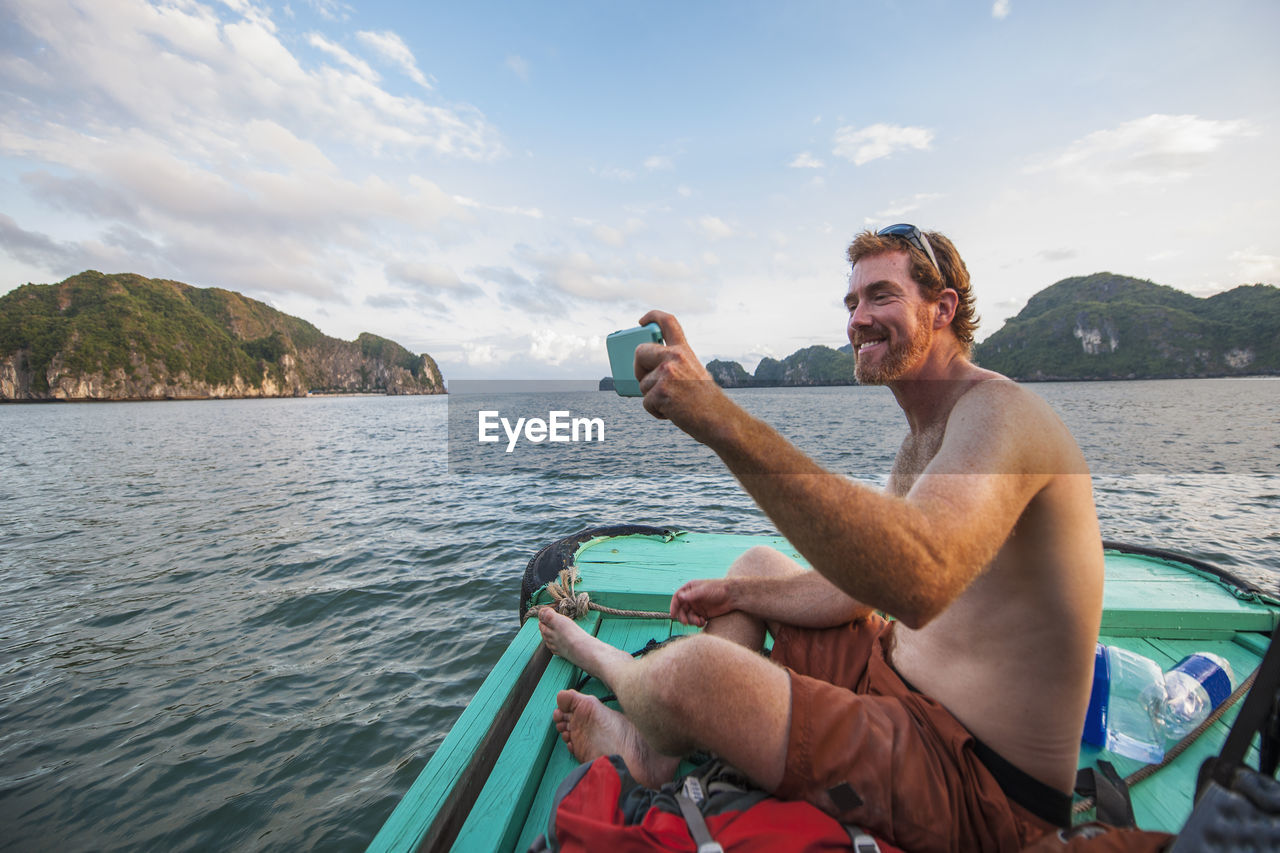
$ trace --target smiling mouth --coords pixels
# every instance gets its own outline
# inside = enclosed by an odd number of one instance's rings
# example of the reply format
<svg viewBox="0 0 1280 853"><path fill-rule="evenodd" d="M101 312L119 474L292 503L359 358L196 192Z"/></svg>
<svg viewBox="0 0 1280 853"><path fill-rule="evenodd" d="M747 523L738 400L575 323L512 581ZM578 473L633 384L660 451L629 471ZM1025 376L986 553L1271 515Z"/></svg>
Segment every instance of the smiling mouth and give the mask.
<svg viewBox="0 0 1280 853"><path fill-rule="evenodd" d="M871 341L864 341L858 344L855 349L857 354L861 354L874 351L887 343L887 339L879 339Z"/></svg>

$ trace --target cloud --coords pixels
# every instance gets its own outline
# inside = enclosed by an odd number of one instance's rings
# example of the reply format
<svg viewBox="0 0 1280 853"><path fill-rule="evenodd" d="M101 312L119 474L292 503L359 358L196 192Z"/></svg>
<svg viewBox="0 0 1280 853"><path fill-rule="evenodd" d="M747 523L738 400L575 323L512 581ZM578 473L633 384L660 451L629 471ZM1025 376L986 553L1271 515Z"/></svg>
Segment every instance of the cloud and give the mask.
<svg viewBox="0 0 1280 853"><path fill-rule="evenodd" d="M1126 122L1113 129L1095 131L1074 142L1061 154L1029 168L1029 172L1054 171L1066 180L1081 180L1110 186L1118 184L1160 184L1185 180L1204 167L1219 148L1229 140L1254 133L1248 122L1207 120L1191 115L1153 115Z"/></svg>
<svg viewBox="0 0 1280 853"><path fill-rule="evenodd" d="M1280 282L1280 257L1269 255L1259 251L1255 246L1248 249L1234 252L1230 256L1230 261L1234 264L1237 278L1243 282L1252 283L1273 283Z"/></svg>
<svg viewBox="0 0 1280 853"><path fill-rule="evenodd" d="M733 235L733 229L721 219L710 215L706 215L697 220L697 225L709 239L716 240L727 238Z"/></svg>
<svg viewBox="0 0 1280 853"><path fill-rule="evenodd" d="M543 212L538 208L524 208L517 206L503 206L486 204L464 196L456 195L453 200L464 207L495 212L512 215L516 215L538 220L543 218Z"/></svg>
<svg viewBox="0 0 1280 853"><path fill-rule="evenodd" d="M523 57L513 54L506 57L505 65L523 81L527 82L529 79L530 68L528 62Z"/></svg>
<svg viewBox="0 0 1280 853"><path fill-rule="evenodd" d="M653 155L645 159L644 166L648 171L669 171L674 169L674 162L672 158L668 156L658 155Z"/></svg>
<svg viewBox="0 0 1280 853"><path fill-rule="evenodd" d="M307 40L313 46L337 60L343 65L351 69L364 80L375 83L380 79L378 74L364 61L356 57L340 46L329 41L317 33L312 33Z"/></svg>
<svg viewBox="0 0 1280 853"><path fill-rule="evenodd" d="M546 329L532 333L529 337L528 356L538 362L556 366L572 361L589 362L600 358L605 349L604 338L600 336L585 336Z"/></svg>
<svg viewBox="0 0 1280 853"><path fill-rule="evenodd" d="M535 253L527 258L537 272L535 280L539 286L558 291L573 297L595 301L612 301L633 296L630 284L617 274L602 267L597 258L584 252L565 252L561 253Z"/></svg>
<svg viewBox="0 0 1280 853"><path fill-rule="evenodd" d="M605 167L603 168L591 167L590 172L597 176L608 180L622 182L629 182L634 180L636 176L634 172L625 168L613 167Z"/></svg>
<svg viewBox="0 0 1280 853"><path fill-rule="evenodd" d="M452 269L445 265L429 261L407 260L397 260L387 264L385 268L386 276L389 281L403 283L418 292L433 295L449 294L467 298L483 295L483 291L478 286L462 281Z"/></svg>
<svg viewBox="0 0 1280 853"><path fill-rule="evenodd" d="M943 194L937 193L919 193L907 198L891 201L889 206L877 212L865 220L867 225L883 222L892 219L897 219L915 211L936 200L943 198Z"/></svg>
<svg viewBox="0 0 1280 853"><path fill-rule="evenodd" d="M908 127L879 123L860 129L850 126L840 128L835 132L833 153L860 166L877 159L889 156L897 151L907 149L926 150L930 148L934 135L932 130L919 127Z"/></svg>
<svg viewBox="0 0 1280 853"><path fill-rule="evenodd" d="M64 228L89 223L97 237L65 241L10 220L4 247L15 257L42 257L47 270L68 273L67 264L144 272L257 293L343 294L349 290L351 257L376 247L383 256L399 254L390 245L451 220L471 220L470 207L537 217L541 212L457 200L415 170L435 158L489 161L504 154L498 134L478 110L393 93L382 87L377 73L352 52L318 34L282 34L268 12L248 3L153 3L129 0L10 0L5 89L0 90L0 156L30 164L20 179L33 201L64 213ZM430 86L394 33L365 33L359 40ZM343 170L354 157L360 171Z"/></svg>
<svg viewBox="0 0 1280 853"><path fill-rule="evenodd" d="M812 156L810 152L806 151L796 156L789 164L789 168L803 168L812 169L824 167L824 163Z"/></svg>
<svg viewBox="0 0 1280 853"><path fill-rule="evenodd" d="M36 266L59 270L66 273L74 272L79 260L74 260L79 254L74 247L54 240L43 234L22 229L12 218L0 212L0 247L20 261Z"/></svg>
<svg viewBox="0 0 1280 853"><path fill-rule="evenodd" d="M1041 250L1036 253L1036 258L1045 261L1054 262L1074 259L1079 256L1079 252L1075 249L1069 248L1058 248Z"/></svg>
<svg viewBox="0 0 1280 853"><path fill-rule="evenodd" d="M1010 14L1011 8L1011 0L995 0L992 6L991 13L994 18L1002 20Z"/></svg>
<svg viewBox="0 0 1280 853"><path fill-rule="evenodd" d="M498 301L503 305L525 314L540 317L563 316L567 309L566 303L556 291L536 285L530 280L510 267L484 266L469 270L468 275L498 286Z"/></svg>
<svg viewBox="0 0 1280 853"><path fill-rule="evenodd" d="M357 38L380 55L384 60L399 68L412 80L425 89L430 90L434 88L432 82L419 68L411 50L396 33L388 31L377 32L362 31L357 33Z"/></svg>
<svg viewBox="0 0 1280 853"><path fill-rule="evenodd" d="M312 8L323 18L330 21L338 22L348 20L352 11L350 6L337 0L306 0L307 4Z"/></svg>

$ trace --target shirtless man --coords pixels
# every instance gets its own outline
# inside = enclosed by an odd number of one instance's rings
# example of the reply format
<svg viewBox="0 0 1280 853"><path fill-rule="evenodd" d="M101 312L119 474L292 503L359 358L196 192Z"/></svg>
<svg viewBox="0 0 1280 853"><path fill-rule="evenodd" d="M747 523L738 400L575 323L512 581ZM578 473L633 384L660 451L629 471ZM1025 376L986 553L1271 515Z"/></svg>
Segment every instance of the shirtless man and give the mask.
<svg viewBox="0 0 1280 853"><path fill-rule="evenodd" d="M852 269L845 301L859 382L889 385L909 426L884 493L822 469L775 432L737 406L710 380L673 316L652 310L640 322L658 321L667 344L638 348L635 363L646 409L711 447L814 570L807 570L771 548L753 548L736 561L725 578L688 582L672 598L672 617L706 630L640 659L602 643L548 608L539 617L546 646L610 685L624 714L572 690L560 693L553 719L577 759L620 753L636 779L655 787L670 779L681 757L699 748L718 754L778 796L805 799L906 849L1016 849L1067 820L1101 614L1103 557L1087 465L1067 429L1039 397L968 359L975 320L967 270L949 239L905 225L860 234L848 248ZM772 661L758 654L767 628L776 639ZM896 618L886 623L872 607Z"/></svg>

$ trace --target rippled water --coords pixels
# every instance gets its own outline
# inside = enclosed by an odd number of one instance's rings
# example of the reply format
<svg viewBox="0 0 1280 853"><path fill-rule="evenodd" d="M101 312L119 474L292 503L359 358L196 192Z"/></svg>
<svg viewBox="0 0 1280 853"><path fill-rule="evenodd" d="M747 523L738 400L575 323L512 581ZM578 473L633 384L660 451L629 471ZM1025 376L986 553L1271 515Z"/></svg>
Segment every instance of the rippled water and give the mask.
<svg viewBox="0 0 1280 853"><path fill-rule="evenodd" d="M362 849L444 737L518 625L515 614L523 565L540 545L589 525L634 522L747 533L774 531L709 452L640 412L638 401L586 393L523 405L607 408L612 437L573 465L549 454L500 459L484 473L450 464L445 450L449 402L442 398L367 398L0 407L0 764L0 823L12 849ZM1071 383L1035 386L1064 416L1090 457L1106 537L1186 550L1280 591L1280 430L1280 381L1201 380L1145 383ZM883 388L741 390L735 396L832 469L882 484L905 423Z"/></svg>

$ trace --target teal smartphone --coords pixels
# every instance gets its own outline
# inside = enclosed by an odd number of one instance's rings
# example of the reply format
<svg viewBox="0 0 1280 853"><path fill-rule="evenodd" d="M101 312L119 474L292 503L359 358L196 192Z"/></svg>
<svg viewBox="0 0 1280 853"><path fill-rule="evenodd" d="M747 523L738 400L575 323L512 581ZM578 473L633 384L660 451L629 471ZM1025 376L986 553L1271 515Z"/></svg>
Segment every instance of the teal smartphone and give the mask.
<svg viewBox="0 0 1280 853"><path fill-rule="evenodd" d="M616 393L622 396L636 397L642 396L638 381L635 377L634 352L639 345L647 343L662 343L663 339L661 331L657 323L649 323L643 326L615 332L609 335L606 340L607 350Z"/></svg>

